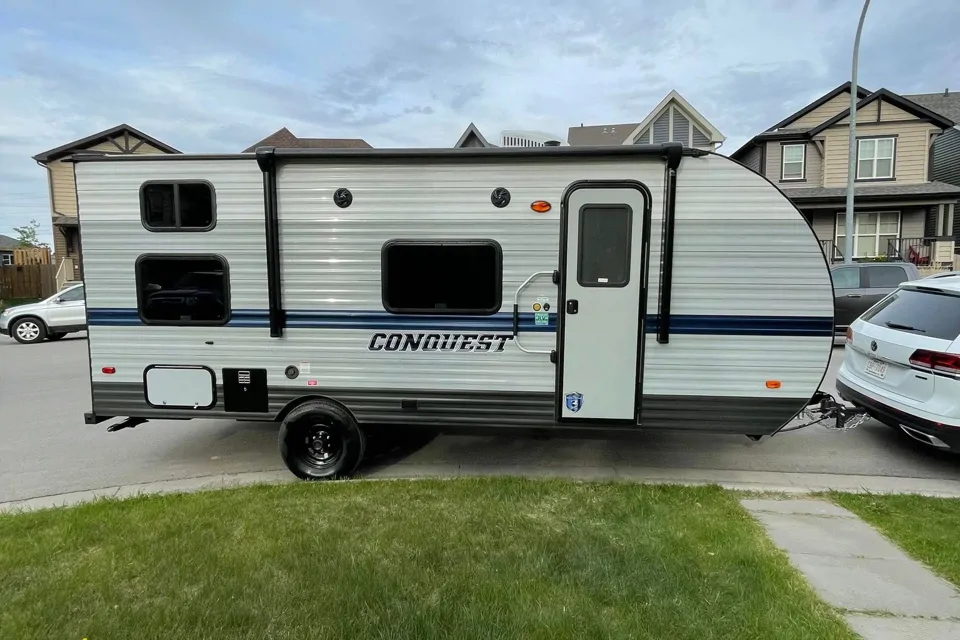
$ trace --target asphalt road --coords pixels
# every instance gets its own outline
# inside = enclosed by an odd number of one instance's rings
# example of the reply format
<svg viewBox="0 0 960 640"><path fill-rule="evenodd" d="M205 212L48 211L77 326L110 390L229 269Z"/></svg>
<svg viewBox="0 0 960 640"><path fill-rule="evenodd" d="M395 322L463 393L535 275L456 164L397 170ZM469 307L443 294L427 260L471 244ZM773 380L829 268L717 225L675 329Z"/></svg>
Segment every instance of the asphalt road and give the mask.
<svg viewBox="0 0 960 640"><path fill-rule="evenodd" d="M102 425L84 426L82 414L90 408L86 341L82 334L54 343L24 346L0 337L0 502L81 490L216 474L283 469L277 450L275 424L228 421L159 421L111 434ZM686 433L641 433L626 441L446 436L394 454L382 464L400 465L412 459L421 464L461 463L500 465L506 470L521 465L602 465L616 461L671 470L696 469L869 475L960 480L960 458L917 444L889 428L871 421L851 432L835 433L814 427L754 443L744 437ZM842 351L838 348L824 387L829 388Z"/></svg>

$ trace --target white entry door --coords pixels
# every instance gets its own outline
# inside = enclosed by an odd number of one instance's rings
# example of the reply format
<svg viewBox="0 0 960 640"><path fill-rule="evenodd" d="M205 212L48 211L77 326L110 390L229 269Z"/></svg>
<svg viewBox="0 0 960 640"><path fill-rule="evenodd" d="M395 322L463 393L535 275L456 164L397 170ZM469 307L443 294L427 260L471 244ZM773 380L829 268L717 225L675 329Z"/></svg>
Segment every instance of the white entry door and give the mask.
<svg viewBox="0 0 960 640"><path fill-rule="evenodd" d="M558 371L558 418L563 421L636 421L639 414L639 376L642 360L642 343L646 286L650 198L649 191L639 183L585 182L569 186L564 203L561 248L561 296Z"/></svg>

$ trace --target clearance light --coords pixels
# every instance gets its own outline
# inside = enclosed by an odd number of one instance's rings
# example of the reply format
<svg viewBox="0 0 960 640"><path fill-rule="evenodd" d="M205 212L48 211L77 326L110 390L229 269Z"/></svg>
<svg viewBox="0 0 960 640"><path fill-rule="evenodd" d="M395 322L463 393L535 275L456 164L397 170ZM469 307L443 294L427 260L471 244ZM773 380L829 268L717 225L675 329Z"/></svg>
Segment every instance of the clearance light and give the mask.
<svg viewBox="0 0 960 640"><path fill-rule="evenodd" d="M539 200L531 203L530 207L533 211L542 213L547 212L551 210L551 205L548 201Z"/></svg>
<svg viewBox="0 0 960 640"><path fill-rule="evenodd" d="M854 334L851 327L848 327L846 331L845 343L848 344L852 344L854 338Z"/></svg>
<svg viewBox="0 0 960 640"><path fill-rule="evenodd" d="M111 366L106 366L108 367L102 367L101 371L102 371L103 374L111 375L116 373L116 368Z"/></svg>
<svg viewBox="0 0 960 640"><path fill-rule="evenodd" d="M777 389L781 388L781 381L777 380L767 380L765 383L766 388L771 389Z"/></svg>

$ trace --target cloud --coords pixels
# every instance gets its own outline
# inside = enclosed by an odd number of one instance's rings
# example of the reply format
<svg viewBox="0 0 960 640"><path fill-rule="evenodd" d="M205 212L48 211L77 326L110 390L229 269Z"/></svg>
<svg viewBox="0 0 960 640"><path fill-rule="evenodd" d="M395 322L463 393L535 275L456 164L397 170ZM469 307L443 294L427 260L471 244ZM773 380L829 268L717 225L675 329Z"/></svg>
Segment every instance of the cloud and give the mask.
<svg viewBox="0 0 960 640"><path fill-rule="evenodd" d="M125 121L186 152L238 151L285 125L300 136L363 137L375 146L451 146L471 120L492 140L501 129L541 129L563 137L571 124L639 121L671 89L677 89L727 136L726 152L848 78L853 34L861 5L860 0L776 0L760 4L739 0L609 0L590 4L577 0L488 0L360 0L334 4L292 0L271 5L223 0L189 1L103 0L81 3L53 0L44 3L6 2L0 10L0 234L34 217L46 221L49 209L45 172L30 160L31 155ZM904 92L937 91L949 86L960 89L960 50L955 45L953 25L960 23L960 6L951 0L903 0L872 5L865 26L861 56L861 85Z"/></svg>

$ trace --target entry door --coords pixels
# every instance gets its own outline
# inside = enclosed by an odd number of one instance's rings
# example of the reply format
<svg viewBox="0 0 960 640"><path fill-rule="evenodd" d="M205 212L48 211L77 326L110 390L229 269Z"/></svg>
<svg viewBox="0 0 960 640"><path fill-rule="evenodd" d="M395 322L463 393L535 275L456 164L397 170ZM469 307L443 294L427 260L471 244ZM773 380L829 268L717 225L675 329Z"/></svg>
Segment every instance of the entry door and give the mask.
<svg viewBox="0 0 960 640"><path fill-rule="evenodd" d="M564 220L561 242L561 296L558 373L558 419L565 421L637 421L645 297L649 223L649 192L639 183L584 183L568 189L563 212Z"/></svg>

